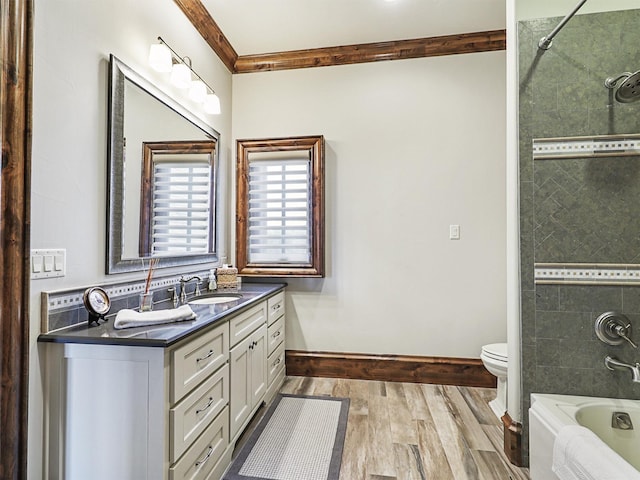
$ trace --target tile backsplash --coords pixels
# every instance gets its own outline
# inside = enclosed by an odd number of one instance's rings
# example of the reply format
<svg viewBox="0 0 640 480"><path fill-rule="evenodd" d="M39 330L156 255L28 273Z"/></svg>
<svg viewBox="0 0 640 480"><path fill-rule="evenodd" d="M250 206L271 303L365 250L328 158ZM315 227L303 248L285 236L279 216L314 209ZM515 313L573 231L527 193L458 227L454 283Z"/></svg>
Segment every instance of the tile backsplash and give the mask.
<svg viewBox="0 0 640 480"><path fill-rule="evenodd" d="M88 314L83 303L83 296L86 289L95 286L102 287L107 293L111 300L110 312L106 315L107 319L114 317L118 311L124 308L137 309L139 302L139 294L143 292L145 287L145 280L135 280L126 282L89 285L85 287L64 290L41 292L41 328L42 334L86 323L88 319ZM150 290L154 292L154 304L158 307L170 307L172 300L172 295L169 288L177 288L180 278L183 274L160 277L158 276L151 282ZM183 275L187 276L196 275L202 278L203 282L201 289L205 291L208 279L208 271L198 271ZM195 283L189 283L187 287L189 294L195 290Z"/></svg>

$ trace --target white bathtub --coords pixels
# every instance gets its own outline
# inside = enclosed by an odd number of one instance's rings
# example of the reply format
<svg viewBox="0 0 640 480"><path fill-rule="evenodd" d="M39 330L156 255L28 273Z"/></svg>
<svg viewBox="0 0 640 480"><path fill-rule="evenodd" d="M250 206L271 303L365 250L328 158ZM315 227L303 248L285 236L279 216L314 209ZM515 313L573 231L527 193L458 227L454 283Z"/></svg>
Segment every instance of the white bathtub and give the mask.
<svg viewBox="0 0 640 480"><path fill-rule="evenodd" d="M532 405L529 411L530 429L529 435L530 443L530 474L532 480L559 480L551 470L552 462L553 445L557 434L563 426L579 424L588 428L592 431L610 447L638 470L640 470L640 401L593 397L544 394L531 394ZM611 427L612 412L625 412L629 414L634 426L634 430L615 429Z"/></svg>

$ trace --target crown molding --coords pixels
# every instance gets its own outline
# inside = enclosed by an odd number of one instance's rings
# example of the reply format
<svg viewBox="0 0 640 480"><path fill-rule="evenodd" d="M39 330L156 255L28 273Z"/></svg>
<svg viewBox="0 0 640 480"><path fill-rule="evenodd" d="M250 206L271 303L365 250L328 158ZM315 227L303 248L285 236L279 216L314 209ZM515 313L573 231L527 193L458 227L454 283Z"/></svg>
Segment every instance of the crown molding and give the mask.
<svg viewBox="0 0 640 480"><path fill-rule="evenodd" d="M173 0L175 2L207 43L218 56L231 73L235 73L235 63L238 58L238 54L200 0Z"/></svg>
<svg viewBox="0 0 640 480"><path fill-rule="evenodd" d="M354 64L460 54L502 50L506 50L506 30L501 30L489 31L405 40L372 43L271 53L239 56L236 61L234 73L246 73Z"/></svg>
<svg viewBox="0 0 640 480"><path fill-rule="evenodd" d="M385 61L503 50L506 50L506 30L497 30L404 40L360 44L239 56L224 34L200 0L174 0L200 34L218 56L232 74L294 69Z"/></svg>

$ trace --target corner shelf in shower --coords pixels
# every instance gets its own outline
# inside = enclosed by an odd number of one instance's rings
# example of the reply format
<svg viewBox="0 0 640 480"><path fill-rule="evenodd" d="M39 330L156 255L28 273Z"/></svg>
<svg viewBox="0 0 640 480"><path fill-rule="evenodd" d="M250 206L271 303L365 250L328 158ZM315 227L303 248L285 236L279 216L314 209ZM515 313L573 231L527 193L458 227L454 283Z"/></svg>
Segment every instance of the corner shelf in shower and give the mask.
<svg viewBox="0 0 640 480"><path fill-rule="evenodd" d="M564 137L533 139L533 160L560 159L589 158L627 156L636 156L640 155L640 134L624 134L620 135L586 136L580 137Z"/></svg>

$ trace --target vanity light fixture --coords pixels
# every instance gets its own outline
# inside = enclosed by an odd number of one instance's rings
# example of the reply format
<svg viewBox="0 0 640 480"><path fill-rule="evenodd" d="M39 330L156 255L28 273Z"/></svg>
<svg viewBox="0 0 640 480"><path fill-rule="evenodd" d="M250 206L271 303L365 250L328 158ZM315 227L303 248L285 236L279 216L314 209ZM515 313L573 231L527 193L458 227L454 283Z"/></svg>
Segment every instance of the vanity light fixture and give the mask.
<svg viewBox="0 0 640 480"><path fill-rule="evenodd" d="M149 53L149 63L152 68L159 72L171 72L170 81L176 87L182 89L189 89L189 98L198 103L202 103L206 113L211 114L221 114L220 101L214 90L192 69L191 60L188 56L181 57L159 36L157 38L159 43L151 45Z"/></svg>
<svg viewBox="0 0 640 480"><path fill-rule="evenodd" d="M184 63L178 63L173 65L171 72L170 79L171 84L180 89L185 89L189 88L192 82L190 68ZM188 60L188 57L185 57L185 60Z"/></svg>
<svg viewBox="0 0 640 480"><path fill-rule="evenodd" d="M161 42L157 44L152 44L150 48L149 55L149 63L152 68L157 71L167 73L171 71L172 67L172 59L171 52L167 46Z"/></svg>

